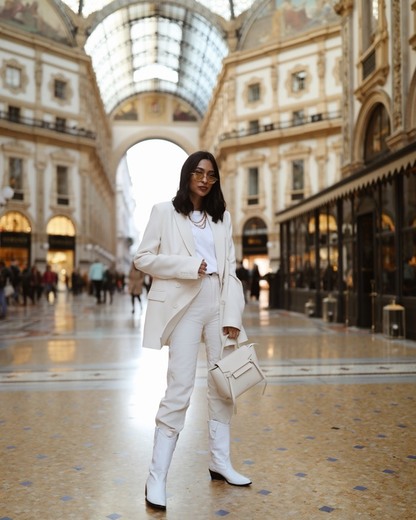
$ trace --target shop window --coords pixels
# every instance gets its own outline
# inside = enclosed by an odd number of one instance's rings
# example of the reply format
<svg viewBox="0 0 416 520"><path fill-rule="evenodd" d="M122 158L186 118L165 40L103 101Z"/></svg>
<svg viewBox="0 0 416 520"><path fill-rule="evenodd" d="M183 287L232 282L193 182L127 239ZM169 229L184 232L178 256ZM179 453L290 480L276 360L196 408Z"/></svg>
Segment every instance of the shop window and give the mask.
<svg viewBox="0 0 416 520"><path fill-rule="evenodd" d="M390 121L386 109L382 104L378 104L371 115L367 128L365 139L364 159L366 163L388 151L386 140L390 134Z"/></svg>
<svg viewBox="0 0 416 520"><path fill-rule="evenodd" d="M403 296L416 296L416 174L408 176L404 176L403 189L404 193L403 195L404 201L403 206L406 210L404 217L403 236L403 246L404 250L403 259Z"/></svg>
<svg viewBox="0 0 416 520"><path fill-rule="evenodd" d="M62 205L69 205L69 199L68 176L68 168L65 166L57 166L56 171L57 180L56 178L57 188L57 204Z"/></svg>
<svg viewBox="0 0 416 520"><path fill-rule="evenodd" d="M248 170L248 190L247 205L257 205L259 202L259 171L257 167L250 167Z"/></svg>
<svg viewBox="0 0 416 520"><path fill-rule="evenodd" d="M289 259L290 265L290 286L292 287L313 289L315 286L314 274L312 265L315 265L313 246L313 238L310 242L308 235L308 216L301 216L291 221L289 228L290 232L290 255Z"/></svg>
<svg viewBox="0 0 416 520"><path fill-rule="evenodd" d="M384 294L396 294L396 253L395 230L396 226L395 203L395 195L394 186L387 182L380 186L381 194L381 212L378 219L377 226L377 239L380 251L379 266L381 278L381 292Z"/></svg>
<svg viewBox="0 0 416 520"><path fill-rule="evenodd" d="M355 279L355 272L354 265L356 241L354 225L353 204L351 198L343 199L343 212L342 235L343 235L342 246L343 281L345 288L352 290L356 284Z"/></svg>
<svg viewBox="0 0 416 520"><path fill-rule="evenodd" d="M9 185L14 191L13 200L24 200L23 181L23 159L14 157L9 157Z"/></svg>
<svg viewBox="0 0 416 520"><path fill-rule="evenodd" d="M334 214L335 208L328 207L327 210L320 213L318 221L319 229L319 262L321 273L321 285L323 290L328 291L333 291L336 287L336 282L338 266L338 245L337 223ZM311 219L309 223L309 233L315 232L315 219Z"/></svg>

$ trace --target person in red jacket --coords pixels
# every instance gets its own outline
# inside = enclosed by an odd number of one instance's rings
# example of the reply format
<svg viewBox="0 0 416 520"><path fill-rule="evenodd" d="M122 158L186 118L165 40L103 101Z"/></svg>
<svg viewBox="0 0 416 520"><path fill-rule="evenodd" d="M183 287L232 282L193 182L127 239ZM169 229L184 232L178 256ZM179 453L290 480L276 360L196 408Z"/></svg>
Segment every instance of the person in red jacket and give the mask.
<svg viewBox="0 0 416 520"><path fill-rule="evenodd" d="M44 290L45 295L47 300L49 301L49 294L51 293L56 297L57 288L57 284L58 278L56 273L52 270L50 265L48 264L44 273L42 277L42 283Z"/></svg>

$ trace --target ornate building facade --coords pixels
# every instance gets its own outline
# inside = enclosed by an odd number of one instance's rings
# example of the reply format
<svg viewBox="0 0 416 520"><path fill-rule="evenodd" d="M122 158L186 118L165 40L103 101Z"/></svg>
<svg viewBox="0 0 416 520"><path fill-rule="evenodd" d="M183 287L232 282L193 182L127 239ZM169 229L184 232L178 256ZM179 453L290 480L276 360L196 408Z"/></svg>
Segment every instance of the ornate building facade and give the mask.
<svg viewBox="0 0 416 520"><path fill-rule="evenodd" d="M342 18L342 75L343 92L342 112L343 126L341 180L302 203L277 213L277 221L280 227L282 252L280 297L282 306L301 311L308 302L312 303L317 315L321 315L323 304L329 295L334 301L334 315L338 321L394 336L399 334L416 339L416 190L416 58L415 49L416 27L416 2L355 2L344 0L336 4L336 10ZM386 330L386 309L393 303L402 320L390 323L392 330Z"/></svg>

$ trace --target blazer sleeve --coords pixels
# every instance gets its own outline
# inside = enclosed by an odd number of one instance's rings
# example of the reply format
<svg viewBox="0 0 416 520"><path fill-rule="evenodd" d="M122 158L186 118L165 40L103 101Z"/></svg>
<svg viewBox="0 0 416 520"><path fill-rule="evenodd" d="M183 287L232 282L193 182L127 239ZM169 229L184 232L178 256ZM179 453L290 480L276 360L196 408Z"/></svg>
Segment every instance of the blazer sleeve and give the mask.
<svg viewBox="0 0 416 520"><path fill-rule="evenodd" d="M236 274L236 264L235 249L233 240L231 219L229 213L226 211L225 226L226 224L227 243L226 276L228 277L226 285L226 294L223 295L224 299L224 309L223 326L231 326L243 330L242 319L245 303L242 284Z"/></svg>
<svg viewBox="0 0 416 520"><path fill-rule="evenodd" d="M174 236L172 220L171 215L164 211L161 205L155 205L152 209L150 217L141 242L133 260L136 268L154 277L161 279L170 279L174 278L185 279L198 279L198 271L201 260L188 254L183 254L171 253L169 244L173 245L175 241L181 241L179 234Z"/></svg>

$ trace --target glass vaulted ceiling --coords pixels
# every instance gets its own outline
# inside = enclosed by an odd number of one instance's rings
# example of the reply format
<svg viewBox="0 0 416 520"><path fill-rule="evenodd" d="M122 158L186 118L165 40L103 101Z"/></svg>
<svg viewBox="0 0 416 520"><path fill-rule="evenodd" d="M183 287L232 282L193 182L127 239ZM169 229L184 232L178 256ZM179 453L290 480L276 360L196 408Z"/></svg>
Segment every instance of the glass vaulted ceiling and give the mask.
<svg viewBox="0 0 416 520"><path fill-rule="evenodd" d="M226 19L230 19L238 16L247 9L251 7L255 0L196 0L195 3L198 3ZM114 0L61 0L66 4L76 13L79 13L86 17L92 13L100 10L112 2Z"/></svg>
<svg viewBox="0 0 416 520"><path fill-rule="evenodd" d="M73 1L64 1L71 9L85 17L91 14L92 29L85 46L85 50L91 57L101 94L107 113L111 112L125 100L139 93L148 92L163 92L178 96L188 102L202 116L205 112L222 65L222 60L228 53L225 35L221 29L201 14L201 10L194 10L188 7L193 4L199 4L226 19L234 18L253 5L254 0L225 1L211 0L196 2L159 2L95 0ZM100 10L106 7L108 12L105 17ZM94 26L94 15L100 21Z"/></svg>

